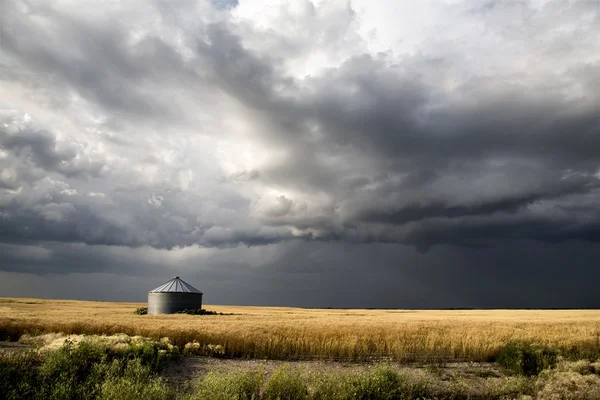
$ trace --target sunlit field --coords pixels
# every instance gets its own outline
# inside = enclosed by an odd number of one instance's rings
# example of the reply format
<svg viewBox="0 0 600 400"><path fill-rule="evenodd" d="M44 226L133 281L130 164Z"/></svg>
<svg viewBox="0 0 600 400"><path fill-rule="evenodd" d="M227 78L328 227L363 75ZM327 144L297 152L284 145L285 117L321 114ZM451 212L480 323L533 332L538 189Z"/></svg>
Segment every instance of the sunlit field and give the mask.
<svg viewBox="0 0 600 400"><path fill-rule="evenodd" d="M510 342L521 341L560 348L572 351L597 351L600 347L600 310L353 310L226 306L206 305L207 310L233 314L200 316L182 315L134 315L134 310L146 304L4 298L0 298L0 334L3 338L16 339L25 333L32 334L59 332L70 334L111 334L120 333L158 338L167 337L178 347L196 341L200 346L221 345L225 356L232 357L292 360L301 359L345 360L349 361L387 359L398 361L485 361L493 358L498 349Z"/></svg>

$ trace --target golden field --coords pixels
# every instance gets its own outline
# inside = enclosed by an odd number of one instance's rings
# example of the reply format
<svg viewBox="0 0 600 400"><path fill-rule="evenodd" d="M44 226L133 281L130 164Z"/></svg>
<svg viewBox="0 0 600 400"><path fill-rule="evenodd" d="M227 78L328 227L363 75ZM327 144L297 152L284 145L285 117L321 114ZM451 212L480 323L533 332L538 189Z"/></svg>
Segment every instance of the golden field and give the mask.
<svg viewBox="0 0 600 400"><path fill-rule="evenodd" d="M181 315L134 315L133 311L145 303L122 303L32 299L0 298L0 337L15 339L25 333L34 334L52 332L62 332L68 334L107 334L122 333L156 338L167 337L176 345L182 346L195 340L202 346L222 344L226 355L237 357L279 359L316 359L363 360L387 358L400 361L447 361L460 360L483 361L492 358L499 348L512 341L524 341L561 348L598 351L600 347L600 310L369 310L309 309L276 307L206 306L208 310L234 314L201 316Z"/></svg>

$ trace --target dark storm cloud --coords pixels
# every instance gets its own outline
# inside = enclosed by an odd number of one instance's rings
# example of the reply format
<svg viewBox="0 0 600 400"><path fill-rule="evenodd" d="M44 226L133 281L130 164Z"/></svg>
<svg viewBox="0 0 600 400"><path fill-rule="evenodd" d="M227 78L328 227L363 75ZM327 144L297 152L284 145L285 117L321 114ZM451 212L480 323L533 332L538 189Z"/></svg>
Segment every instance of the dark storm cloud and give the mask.
<svg viewBox="0 0 600 400"><path fill-rule="evenodd" d="M366 210L366 214L357 216L360 221L402 225L406 223L431 218L454 218L464 216L471 216L490 215L501 212L508 213L515 213L520 209L540 201L558 199L573 194L586 194L600 187L598 179L592 176L576 177L550 182L546 182L537 187L531 188L529 192L519 193L516 197L507 196L497 199L492 199L488 201L465 205L455 205L439 200L425 204L421 203L412 203L402 206L397 206L394 210L393 205L389 205L390 210Z"/></svg>
<svg viewBox="0 0 600 400"><path fill-rule="evenodd" d="M76 154L69 152L60 153L56 151L56 142L54 136L44 132L21 132L17 135L8 136L5 132L0 131L1 138L2 138L1 146L6 149L12 150L16 153L21 153L30 150L32 157L32 161L45 169L54 170L63 161L71 160Z"/></svg>
<svg viewBox="0 0 600 400"><path fill-rule="evenodd" d="M456 101L447 101L430 110L432 101L436 99L436 88L423 82L416 73L404 73L399 66L387 67L383 61L367 57L352 60L313 83L313 94L299 101L279 96L264 84L273 80L269 66L244 53L231 35L212 36L214 49L228 49L229 62L236 67L243 65L246 76L241 76L226 63L220 64L219 72L225 75L232 93L279 123L278 140L286 140L292 153L287 164L277 166L261 175L288 184L329 191L343 207L355 199L363 199L356 212L345 216L343 222L352 225L368 222L403 225L411 221L432 220L421 226L410 226L388 239L383 231L367 235L428 248L431 244L446 243L459 245L472 241L461 239L461 223L471 227L473 216L482 216L481 225L488 223L485 217L498 213L512 214L535 203L556 201L569 196L574 204L579 200L571 194L590 194L599 186L596 172L600 164L600 121L597 98L584 102L565 99L553 85L496 88L502 81L468 82L456 91ZM431 182L405 182L403 178L375 189L353 188L353 194L336 191L335 178L340 178L314 160L314 156L325 147L335 148L343 153L348 147L366 153L380 165L374 173L392 177L406 174L419 175L423 168L434 185L436 177L477 178L493 188L497 175L501 175L506 190L493 190L482 199L473 201L449 187L432 196L428 187ZM552 241L574 239L595 241L594 226L578 222L578 214L572 212L570 229L561 229L556 233L556 222L549 216L523 214L523 219L495 216L497 228L477 230L480 239L528 238ZM267 223L287 225L328 229L321 218L314 221L307 217L290 220L288 210L265 215ZM299 130L307 120L316 124L325 138L314 146L298 143ZM489 166L485 160L507 160L502 167ZM407 68L418 71L419 62L412 61ZM364 180L367 184L377 183L376 176ZM283 127L288 127L289 137L281 138L286 131ZM391 200L386 205L379 200L387 198ZM564 205L563 211L569 212L570 205ZM330 180L322 181L330 173ZM476 183L471 189L478 190Z"/></svg>
<svg viewBox="0 0 600 400"><path fill-rule="evenodd" d="M0 293L7 296L64 298L69 297L98 300L146 301L146 292L174 275L179 275L204 292L206 304L286 305L308 307L387 308L428 308L467 307L481 308L548 307L598 307L598 298L595 286L600 275L597 268L589 268L589 260L600 256L598 247L572 241L554 245L528 241L520 241L492 248L467 250L450 246L438 246L424 256L408 246L378 243L354 245L342 242L289 242L278 245L279 251L272 257L260 260L260 266L253 265L258 248L234 250L232 254L196 255L185 259L184 263L166 259L155 259L151 249L144 249L136 254L104 246L56 245L45 248L34 247L8 248L5 244L0 248L10 262L9 272L0 272ZM92 273L81 274L81 265L90 265Z"/></svg>
<svg viewBox="0 0 600 400"><path fill-rule="evenodd" d="M106 15L25 2L8 3L11 21L4 33L0 82L21 96L0 98L0 106L9 113L0 129L0 241L12 246L62 244L65 258L71 244L182 250L196 245L230 250L241 244L254 247L285 243L298 237L315 246L344 246L385 243L410 245L422 252L449 244L466 252L538 241L549 243L597 243L600 237L600 98L594 89L600 78L598 59L583 60L579 51L596 48L581 31L557 33L549 22L554 12L564 17L555 24L580 23L597 36L598 9L582 9L553 4L539 12L529 6L521 13L535 25L535 32L509 30L498 21L506 20L507 7L489 3L464 11L471 18L489 17L490 36L510 45L527 41L528 35L549 35L557 40L543 49L498 50L500 67L482 71L475 69L490 54L462 51L470 44L427 38L417 53L396 55L370 52L350 41L357 18L353 10L343 13L349 21L328 31L330 21L317 19L324 11L311 3L300 17L307 18L314 35L303 42L213 9L237 7L237 2L213 1L209 9L195 10L196 2L158 2L140 11L107 7ZM309 66L312 54L327 50L345 57L312 73L291 73L287 56ZM15 252L2 269L31 271L65 261L57 255L28 261ZM552 70L542 69L536 57L548 57L564 62ZM301 270L305 264L283 259L276 267ZM521 62L525 56L528 65L517 72L508 68ZM89 269L104 272L104 268L90 262Z"/></svg>
<svg viewBox="0 0 600 400"><path fill-rule="evenodd" d="M165 194L158 209L152 202L152 198L146 198L138 191L128 193L128 199L115 194L111 199L101 199L94 203L84 196L70 193L64 186L47 179L43 181L47 186L43 191L33 194L32 198L16 198L10 203L3 205L0 221L0 242L11 243L40 243L47 242L82 243L93 245L125 246L132 247L150 246L160 249L168 249L196 245L211 247L230 247L242 244L249 246L258 246L282 241L293 238L292 235L260 227L243 227L241 223L233 229L211 223L188 222L196 219L188 210L178 207L176 198L178 193ZM136 197L143 197L139 201L135 201Z"/></svg>
<svg viewBox="0 0 600 400"><path fill-rule="evenodd" d="M55 136L50 132L41 130L23 129L15 133L10 133L0 127L0 148L9 151L15 158L48 172L57 172L69 177L84 175L98 176L102 171L104 165L100 162L88 159L76 159L78 155L76 149L72 147L68 147L60 148Z"/></svg>
<svg viewBox="0 0 600 400"><path fill-rule="evenodd" d="M8 9L7 14L16 17L10 21L10 28L4 31L2 50L42 75L46 75L47 82L62 81L90 101L114 113L127 113L133 118L164 118L177 111L171 108L171 104L159 95L145 91L142 83L149 80L164 82L173 73L176 77L198 82L198 77L185 66L178 53L155 36L150 35L132 46L127 45L130 26L124 26L121 20L105 21L85 21L74 18L64 11L42 3L27 3L23 11Z"/></svg>

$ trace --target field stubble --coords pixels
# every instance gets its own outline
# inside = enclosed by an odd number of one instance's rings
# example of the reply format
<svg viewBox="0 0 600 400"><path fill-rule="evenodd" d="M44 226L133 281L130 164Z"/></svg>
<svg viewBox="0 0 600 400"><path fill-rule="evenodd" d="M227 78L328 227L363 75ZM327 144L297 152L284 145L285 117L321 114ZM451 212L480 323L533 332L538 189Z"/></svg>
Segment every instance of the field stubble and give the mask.
<svg viewBox="0 0 600 400"><path fill-rule="evenodd" d="M109 334L122 333L156 338L168 337L172 343L181 347L196 340L202 347L210 344L223 346L225 356L234 357L289 360L310 359L360 361L388 359L401 362L472 361L486 361L492 359L500 348L511 342L518 341L577 351L592 350L596 352L600 349L600 310L354 310L265 307L207 306L208 309L233 315L192 316L188 315L134 315L133 311L145 304L54 300L0 298L0 337L16 339L25 333L33 334L53 332L62 332L66 334Z"/></svg>

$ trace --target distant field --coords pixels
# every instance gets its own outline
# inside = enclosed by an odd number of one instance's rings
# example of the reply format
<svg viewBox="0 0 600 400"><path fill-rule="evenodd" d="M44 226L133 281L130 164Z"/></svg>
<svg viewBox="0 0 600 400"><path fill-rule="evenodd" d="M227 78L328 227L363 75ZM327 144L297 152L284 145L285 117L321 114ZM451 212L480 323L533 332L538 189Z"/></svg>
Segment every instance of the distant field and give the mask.
<svg viewBox="0 0 600 400"><path fill-rule="evenodd" d="M174 344L182 346L195 340L202 346L222 345L226 356L250 358L364 360L388 358L399 361L447 361L460 360L483 361L490 359L496 351L510 341L524 341L572 350L598 350L600 346L600 310L349 310L227 306L204 306L208 310L235 314L210 316L170 315L163 316L134 315L133 310L146 304L5 298L0 298L0 337L15 339L25 333L33 334L52 332L98 334L124 333L155 338L168 337Z"/></svg>

